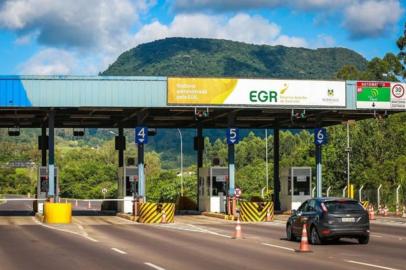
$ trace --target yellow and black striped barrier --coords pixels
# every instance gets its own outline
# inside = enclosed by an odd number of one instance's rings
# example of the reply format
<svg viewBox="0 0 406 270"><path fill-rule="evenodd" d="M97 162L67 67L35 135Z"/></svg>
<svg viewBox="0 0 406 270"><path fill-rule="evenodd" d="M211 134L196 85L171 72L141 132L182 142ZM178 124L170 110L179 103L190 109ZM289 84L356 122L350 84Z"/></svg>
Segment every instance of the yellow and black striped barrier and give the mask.
<svg viewBox="0 0 406 270"><path fill-rule="evenodd" d="M139 217L138 221L141 223L146 223L150 224L155 223L162 223L162 218L164 212L166 216L166 222L169 223L173 223L174 221L175 209L175 204L173 203L143 203L139 204Z"/></svg>
<svg viewBox="0 0 406 270"><path fill-rule="evenodd" d="M272 221L274 218L274 209L273 202L240 202L240 217L241 221L248 222L262 222L267 220L267 216L268 210Z"/></svg>
<svg viewBox="0 0 406 270"><path fill-rule="evenodd" d="M364 209L367 209L369 205L369 201L361 201L361 205L362 205Z"/></svg>

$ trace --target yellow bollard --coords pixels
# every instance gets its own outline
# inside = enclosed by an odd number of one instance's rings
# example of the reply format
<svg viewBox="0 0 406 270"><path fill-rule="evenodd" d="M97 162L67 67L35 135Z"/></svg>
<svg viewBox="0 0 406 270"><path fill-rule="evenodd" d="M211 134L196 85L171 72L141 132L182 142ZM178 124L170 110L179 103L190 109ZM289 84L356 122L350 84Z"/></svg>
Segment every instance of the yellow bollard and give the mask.
<svg viewBox="0 0 406 270"><path fill-rule="evenodd" d="M354 185L352 184L350 184L348 188L348 197L352 199L354 199Z"/></svg>
<svg viewBox="0 0 406 270"><path fill-rule="evenodd" d="M72 219L72 206L69 202L68 204L64 203L54 203L46 202L44 205L44 222L46 223L59 224L70 224Z"/></svg>

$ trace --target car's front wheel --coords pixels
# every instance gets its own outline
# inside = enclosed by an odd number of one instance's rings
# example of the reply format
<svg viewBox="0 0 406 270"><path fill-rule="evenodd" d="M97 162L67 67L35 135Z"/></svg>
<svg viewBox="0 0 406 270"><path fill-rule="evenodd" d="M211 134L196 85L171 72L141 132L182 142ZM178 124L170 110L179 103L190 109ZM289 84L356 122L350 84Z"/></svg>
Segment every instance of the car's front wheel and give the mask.
<svg viewBox="0 0 406 270"><path fill-rule="evenodd" d="M364 245L369 243L369 235L367 236L363 236L358 238L358 240L359 244L363 244Z"/></svg>
<svg viewBox="0 0 406 270"><path fill-rule="evenodd" d="M292 229L292 225L290 224L288 224L286 228L286 232L287 238L288 241L292 241L296 240L294 235L293 234Z"/></svg>
<svg viewBox="0 0 406 270"><path fill-rule="evenodd" d="M320 245L322 243L317 231L316 227L314 226L311 227L310 236L310 243L316 245Z"/></svg>

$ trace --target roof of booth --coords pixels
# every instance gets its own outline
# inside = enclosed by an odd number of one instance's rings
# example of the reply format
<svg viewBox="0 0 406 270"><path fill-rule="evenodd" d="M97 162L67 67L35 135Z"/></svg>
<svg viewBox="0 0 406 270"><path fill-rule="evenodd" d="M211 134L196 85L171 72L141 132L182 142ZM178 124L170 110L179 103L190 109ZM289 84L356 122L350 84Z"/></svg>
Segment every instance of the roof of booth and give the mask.
<svg viewBox="0 0 406 270"><path fill-rule="evenodd" d="M228 127L230 115L234 116L233 126L253 128L271 127L277 125L281 127L313 127L317 125L329 125L336 124L349 119L363 119L375 116L373 110L356 110L356 82L352 81L342 82L345 86L344 105L324 107L316 106L297 107L293 106L270 106L264 105L258 106L231 104L203 105L195 104L168 104L168 77L127 77L83 76L0 76L0 127L18 126L23 127L39 127L47 119L47 113L51 110L55 111L56 127L133 127L141 122L146 125L153 127L195 127L199 124L204 127ZM292 109L306 109L307 122L294 123L291 121ZM209 111L209 117L200 121L196 121L194 115L196 106ZM297 81L308 83L311 81Z"/></svg>

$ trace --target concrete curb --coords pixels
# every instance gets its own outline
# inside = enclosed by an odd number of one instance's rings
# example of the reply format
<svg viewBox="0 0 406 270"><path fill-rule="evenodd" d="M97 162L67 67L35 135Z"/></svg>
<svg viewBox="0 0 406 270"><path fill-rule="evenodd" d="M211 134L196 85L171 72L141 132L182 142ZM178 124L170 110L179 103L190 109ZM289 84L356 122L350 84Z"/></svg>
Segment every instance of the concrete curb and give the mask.
<svg viewBox="0 0 406 270"><path fill-rule="evenodd" d="M139 217L138 216L134 216L129 214L121 213L117 213L116 216L121 218L129 220L135 222L137 222Z"/></svg>
<svg viewBox="0 0 406 270"><path fill-rule="evenodd" d="M204 212L200 213L205 216L217 218L225 220L233 221L236 220L233 216L220 213Z"/></svg>

